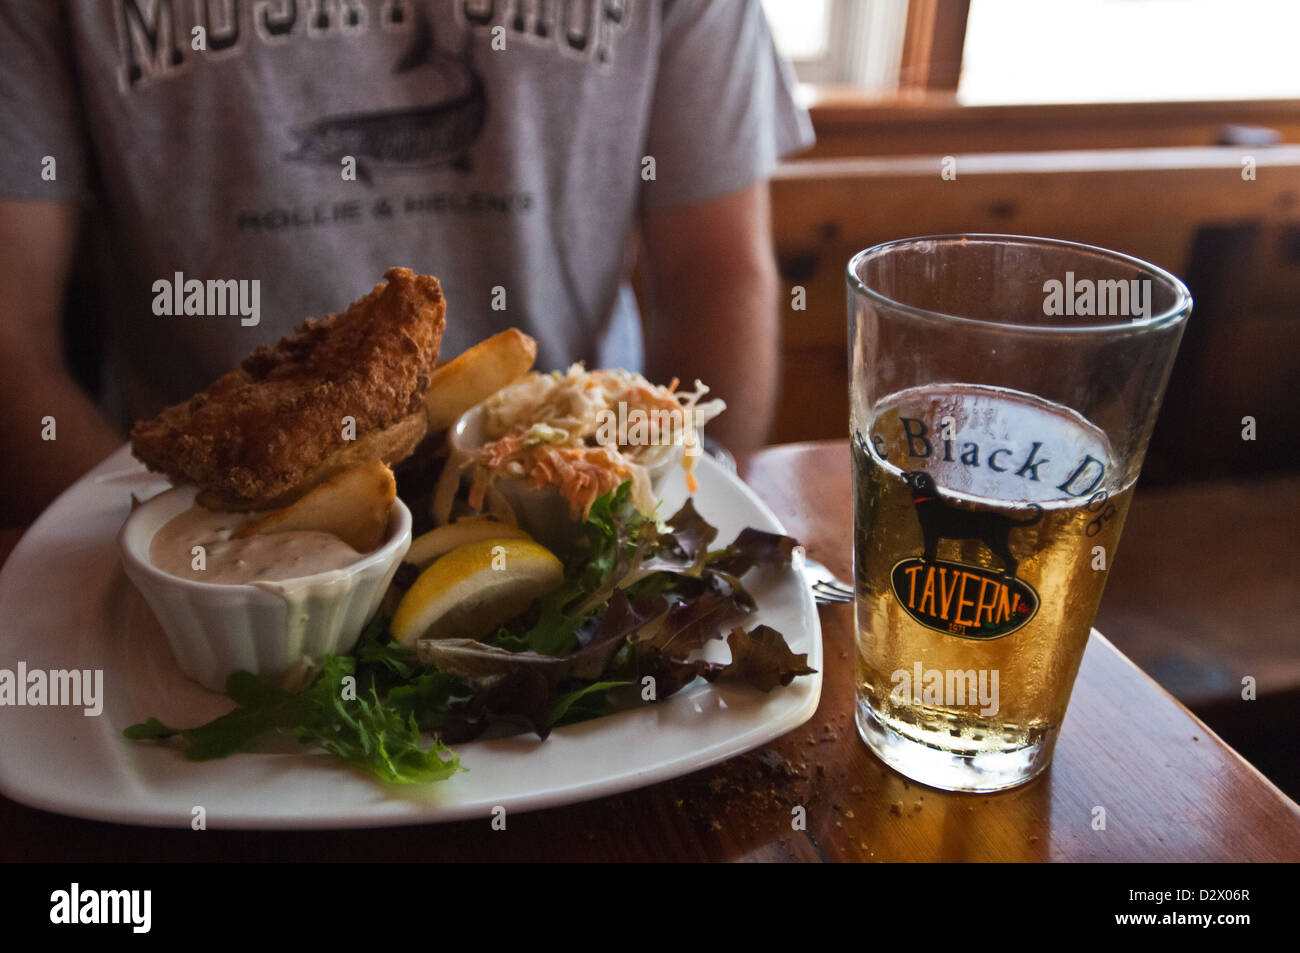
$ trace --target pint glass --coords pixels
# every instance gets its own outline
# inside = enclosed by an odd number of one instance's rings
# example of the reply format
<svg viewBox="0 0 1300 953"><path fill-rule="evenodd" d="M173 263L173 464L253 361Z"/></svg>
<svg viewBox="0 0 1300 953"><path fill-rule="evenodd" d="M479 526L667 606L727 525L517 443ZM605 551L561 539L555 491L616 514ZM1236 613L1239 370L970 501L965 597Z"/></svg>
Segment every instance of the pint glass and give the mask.
<svg viewBox="0 0 1300 953"><path fill-rule="evenodd" d="M884 761L914 780L951 791L995 791L1027 781L1049 764L1190 306L1191 297L1179 279L1143 261L1091 246L1019 236L961 235L900 240L861 251L848 265L851 432L855 498L856 720L862 738Z"/></svg>

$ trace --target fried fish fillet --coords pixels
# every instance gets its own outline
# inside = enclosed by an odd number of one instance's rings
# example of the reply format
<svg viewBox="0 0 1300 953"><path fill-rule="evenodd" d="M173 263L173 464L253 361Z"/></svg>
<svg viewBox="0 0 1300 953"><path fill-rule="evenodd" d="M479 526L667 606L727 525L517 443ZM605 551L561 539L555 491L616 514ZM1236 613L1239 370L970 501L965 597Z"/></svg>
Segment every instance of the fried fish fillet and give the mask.
<svg viewBox="0 0 1300 953"><path fill-rule="evenodd" d="M275 347L260 347L209 389L132 428L132 452L149 467L178 482L192 482L202 487L198 502L215 509L258 509L283 506L341 470L372 460L394 463L408 456L426 435L427 419L423 399L436 363L445 322L445 303L437 278L417 275L407 268L389 268L386 281L341 314L308 320Z"/></svg>

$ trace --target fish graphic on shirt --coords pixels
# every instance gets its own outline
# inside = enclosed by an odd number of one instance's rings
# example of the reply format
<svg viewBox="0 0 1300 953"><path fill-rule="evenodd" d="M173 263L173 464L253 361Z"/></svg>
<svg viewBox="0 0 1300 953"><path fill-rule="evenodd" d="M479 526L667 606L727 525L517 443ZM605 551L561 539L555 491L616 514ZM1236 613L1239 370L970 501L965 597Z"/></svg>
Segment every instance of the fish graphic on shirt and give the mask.
<svg viewBox="0 0 1300 953"><path fill-rule="evenodd" d="M330 115L292 128L290 133L296 141L296 150L285 155L285 159L337 166L345 156L355 158L358 178L368 184L372 182L370 167L410 167L449 164L463 172L469 169L468 149L482 131L488 106L484 81L473 65L472 36L467 30L461 53L451 54L438 46L431 24L422 6L417 12L412 43L394 67L394 74L431 66L462 77L465 89L441 101L423 106Z"/></svg>

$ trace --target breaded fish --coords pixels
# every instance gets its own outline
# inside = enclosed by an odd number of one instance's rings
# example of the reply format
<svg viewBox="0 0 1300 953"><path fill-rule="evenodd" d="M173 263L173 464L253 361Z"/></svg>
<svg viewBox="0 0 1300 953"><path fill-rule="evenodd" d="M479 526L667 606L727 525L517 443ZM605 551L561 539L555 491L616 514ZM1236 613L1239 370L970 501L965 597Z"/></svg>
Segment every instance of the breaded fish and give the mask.
<svg viewBox="0 0 1300 953"><path fill-rule="evenodd" d="M274 347L260 347L205 391L132 428L132 452L149 467L178 482L194 482L202 488L198 502L215 509L258 509L284 506L335 473L373 459L392 464L408 456L424 437L428 425L423 400L438 354L445 323L445 302L437 278L417 275L407 268L389 268L386 281L341 314L308 320Z"/></svg>

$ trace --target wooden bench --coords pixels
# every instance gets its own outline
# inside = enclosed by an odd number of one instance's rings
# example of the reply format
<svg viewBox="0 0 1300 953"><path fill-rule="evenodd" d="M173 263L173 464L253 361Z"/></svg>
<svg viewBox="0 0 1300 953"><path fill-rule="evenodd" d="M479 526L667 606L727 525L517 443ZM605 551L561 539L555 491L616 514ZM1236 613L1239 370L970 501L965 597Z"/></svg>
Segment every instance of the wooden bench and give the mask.
<svg viewBox="0 0 1300 953"><path fill-rule="evenodd" d="M797 160L782 165L771 183L775 240L784 283L806 288L806 311L783 310L784 394L774 436L779 441L842 437L847 433L845 265L856 251L887 240L915 235L979 231L1043 235L1110 247L1149 260L1191 281L1186 269L1197 235L1208 226L1250 227L1263 233L1300 225L1300 146L1283 145L1248 149L1237 147L1175 148L955 155L955 180L941 178L943 156ZM1230 339L1253 384L1287 380L1289 329L1245 327L1238 321L1215 328L1200 346L1213 351ZM1286 397L1280 384L1256 402L1262 406ZM1192 319L1205 327L1222 324L1200 308ZM1179 361L1200 366L1201 357L1186 347ZM1253 158L1253 179L1243 178L1243 159Z"/></svg>

